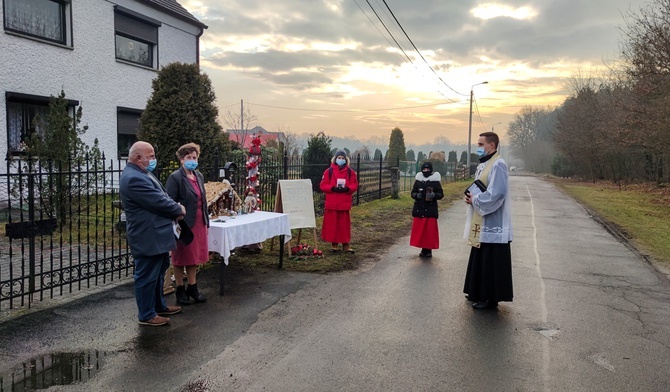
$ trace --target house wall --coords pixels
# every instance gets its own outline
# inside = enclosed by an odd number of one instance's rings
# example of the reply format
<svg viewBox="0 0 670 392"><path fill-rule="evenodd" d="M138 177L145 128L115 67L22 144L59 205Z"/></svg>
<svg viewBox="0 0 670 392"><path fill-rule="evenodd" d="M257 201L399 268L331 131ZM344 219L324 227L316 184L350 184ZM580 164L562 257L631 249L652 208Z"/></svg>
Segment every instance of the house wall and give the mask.
<svg viewBox="0 0 670 392"><path fill-rule="evenodd" d="M82 125L88 125L89 129L81 138L90 146L97 137L101 148L108 158L117 158L117 106L143 109L152 92L151 82L158 75L156 70L117 61L115 55L114 5L116 4L162 22L159 29L158 58L159 67L174 62L196 63L198 59L197 46L199 28L188 23L131 0L88 0L72 2L72 47L68 48L6 33L3 28L0 32L0 115L0 153L4 157L8 151L5 91L44 96L57 95L63 89L67 99L78 100L83 111ZM0 5L0 20L4 20L3 11Z"/></svg>

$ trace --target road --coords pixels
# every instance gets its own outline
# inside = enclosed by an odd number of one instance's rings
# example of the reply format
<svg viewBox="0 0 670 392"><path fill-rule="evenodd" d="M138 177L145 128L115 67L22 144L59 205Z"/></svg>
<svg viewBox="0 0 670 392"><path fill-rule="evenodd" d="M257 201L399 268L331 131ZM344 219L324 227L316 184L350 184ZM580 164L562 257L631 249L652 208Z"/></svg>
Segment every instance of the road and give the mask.
<svg viewBox="0 0 670 392"><path fill-rule="evenodd" d="M3 376L8 368L38 354L53 359L56 353L86 353L99 357L78 383L54 387L50 390L159 391L612 391L670 391L670 281L603 228L580 205L537 177L511 176L515 241L512 245L515 302L501 304L497 311L475 311L461 294L469 249L462 239L465 208L460 202L440 213L441 247L428 262L418 258L418 249L408 247L408 236L385 248L382 260L356 271L327 275L312 275L273 271L262 273L231 270L227 296L216 297L216 270L202 276L210 299L205 305L187 307L168 328L140 328L135 321L131 286L127 286L69 305L0 324L0 351Z"/></svg>

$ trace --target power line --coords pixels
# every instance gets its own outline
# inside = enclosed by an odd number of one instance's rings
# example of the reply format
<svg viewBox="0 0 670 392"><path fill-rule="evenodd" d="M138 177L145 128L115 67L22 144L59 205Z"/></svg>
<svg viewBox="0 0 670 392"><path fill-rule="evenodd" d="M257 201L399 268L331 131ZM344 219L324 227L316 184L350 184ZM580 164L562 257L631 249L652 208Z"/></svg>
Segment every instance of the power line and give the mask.
<svg viewBox="0 0 670 392"><path fill-rule="evenodd" d="M475 105L475 109L479 123L484 133L485 132L487 131L484 125L478 108L477 102L478 101L474 100L474 94L473 97L473 101Z"/></svg>
<svg viewBox="0 0 670 392"><path fill-rule="evenodd" d="M357 0L353 0L361 11L380 34L385 40L388 44L389 46L393 46L393 45L386 37L382 32L372 20L359 4ZM402 57L399 53L395 53L402 59ZM415 69L417 69L418 70L419 69L415 67Z"/></svg>
<svg viewBox="0 0 670 392"><path fill-rule="evenodd" d="M405 36L419 55L430 69L438 78L444 85L454 92L465 97L467 94L463 94L457 91L450 86L441 78L427 61L416 46L408 35L405 30L400 23L393 12L387 4L386 0L382 0L386 7L389 11L393 17L393 18L402 31Z"/></svg>
<svg viewBox="0 0 670 392"><path fill-rule="evenodd" d="M370 8L384 28L388 34L395 43L398 48L404 55L407 60L418 70L416 65L409 56L396 39L375 9L372 5L369 0L366 0L366 2ZM456 101L448 97L438 90L438 93L451 102L456 102ZM369 20L374 24L370 18L368 17ZM355 0L356 4L358 5L357 1ZM363 9L359 5L359 8Z"/></svg>
<svg viewBox="0 0 670 392"><path fill-rule="evenodd" d="M289 107L269 105L260 104L256 103L248 102L249 105L253 105L263 107L279 109L288 110L300 111L317 112L347 112L351 113L360 112L358 113L366 112L370 112L387 111L409 109L427 107L431 107L445 104L443 103L436 103L423 105L409 106L387 108L369 109L310 109Z"/></svg>

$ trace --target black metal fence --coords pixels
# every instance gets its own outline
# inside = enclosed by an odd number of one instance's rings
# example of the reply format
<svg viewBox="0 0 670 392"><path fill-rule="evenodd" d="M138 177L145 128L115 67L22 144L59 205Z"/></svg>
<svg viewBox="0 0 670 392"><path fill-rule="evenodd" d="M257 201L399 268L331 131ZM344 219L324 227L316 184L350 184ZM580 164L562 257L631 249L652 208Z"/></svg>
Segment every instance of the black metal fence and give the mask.
<svg viewBox="0 0 670 392"><path fill-rule="evenodd" d="M316 215L323 215L324 194L318 189L322 174L328 169L331 163L311 164L305 163L302 157L284 156L270 156L263 157L259 167L259 186L257 190L261 199L261 209L265 211L274 211L278 180L285 180L309 178L312 182L314 191L313 196ZM358 190L353 196L353 205L372 200L379 199L391 195L391 177L390 170L381 159L376 161L364 160L359 157L352 158L351 169L355 171L358 178L359 186ZM224 178L229 178L235 189L241 195L246 185L246 161L238 161L226 162L216 159L213 167L198 167L208 181L219 181ZM169 175L178 166L174 165L173 170L159 169L154 171L164 184ZM233 166L233 172L226 172L224 168Z"/></svg>
<svg viewBox="0 0 670 392"><path fill-rule="evenodd" d="M34 301L70 293L132 276L133 266L125 238L117 229L121 211L113 205L118 198L118 179L125 162L118 160L91 159L59 164L28 159L8 159L5 173L0 174L0 220L4 223L0 228L0 309L28 306Z"/></svg>
<svg viewBox="0 0 670 392"><path fill-rule="evenodd" d="M132 277L134 266L121 225L121 209L117 208L119 201L118 182L126 161L118 159L107 160L102 158L89 158L65 163L43 162L28 158L24 159L8 158L5 172L0 174L0 266L0 310L28 306L34 302ZM263 210L274 211L277 180L311 178L315 189L329 163L314 165L307 164L299 157L282 157L266 156L259 166L259 191ZM356 156L351 165L359 180L359 189L354 195L354 205L391 195L390 169L381 161L368 161ZM216 159L212 166L199 168L208 181L219 181L223 178L229 178L238 193L242 194L246 181L245 161L232 162ZM323 213L323 192L314 190L315 211L318 215ZM167 168L157 169L156 173L163 182L178 165L174 164Z"/></svg>

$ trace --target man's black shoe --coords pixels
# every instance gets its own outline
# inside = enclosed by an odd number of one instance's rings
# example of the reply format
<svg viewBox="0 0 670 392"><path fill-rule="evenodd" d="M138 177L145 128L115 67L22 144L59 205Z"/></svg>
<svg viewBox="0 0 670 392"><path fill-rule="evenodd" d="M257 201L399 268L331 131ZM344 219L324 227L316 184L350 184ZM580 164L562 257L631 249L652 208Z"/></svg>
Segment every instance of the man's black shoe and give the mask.
<svg viewBox="0 0 670 392"><path fill-rule="evenodd" d="M499 303L487 300L485 301L479 301L473 304L473 308L478 310L485 309L492 309L497 308L498 304Z"/></svg>

